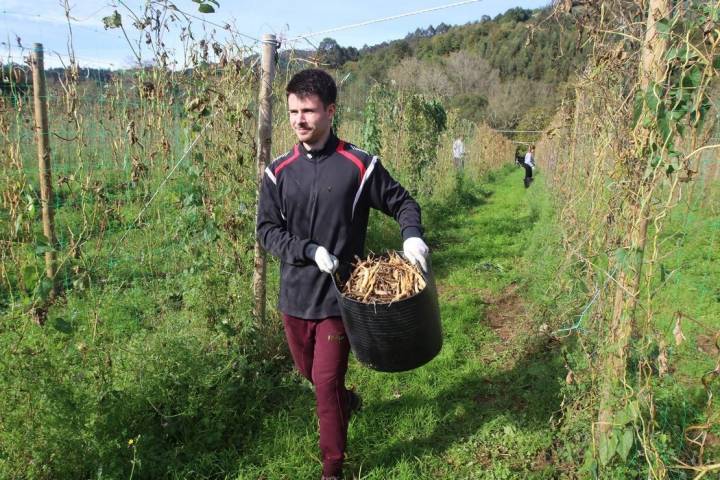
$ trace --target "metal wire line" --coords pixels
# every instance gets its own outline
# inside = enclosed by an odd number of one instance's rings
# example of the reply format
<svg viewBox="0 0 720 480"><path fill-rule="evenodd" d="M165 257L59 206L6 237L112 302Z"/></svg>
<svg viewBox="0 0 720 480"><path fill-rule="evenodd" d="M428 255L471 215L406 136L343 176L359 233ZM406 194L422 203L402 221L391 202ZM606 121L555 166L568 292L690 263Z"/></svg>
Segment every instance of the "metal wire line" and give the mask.
<svg viewBox="0 0 720 480"><path fill-rule="evenodd" d="M379 18L362 22L337 27L317 32L313 32L291 38L286 41L288 42L292 42L314 36L322 35L335 32L347 30L351 29L401 18L439 10L452 8L482 1L483 0L467 0L459 2L413 11L386 17Z"/></svg>
<svg viewBox="0 0 720 480"><path fill-rule="evenodd" d="M133 225L137 224L148 207L150 205L181 163L182 163L188 154L193 148L197 142L203 135L212 122L212 121L216 114L215 114L205 124L192 142L188 146L183 154L168 173L162 181L152 196L145 204L129 228L124 232L122 236L115 244L110 252L109 256L111 256L124 240L127 236Z"/></svg>

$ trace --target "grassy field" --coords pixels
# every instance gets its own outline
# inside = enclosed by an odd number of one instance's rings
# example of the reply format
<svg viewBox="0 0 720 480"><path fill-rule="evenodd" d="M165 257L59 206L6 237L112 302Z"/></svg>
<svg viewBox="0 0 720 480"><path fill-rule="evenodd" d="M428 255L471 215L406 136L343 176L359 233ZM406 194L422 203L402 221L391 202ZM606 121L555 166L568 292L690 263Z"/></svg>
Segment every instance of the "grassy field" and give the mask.
<svg viewBox="0 0 720 480"><path fill-rule="evenodd" d="M88 285L78 285L50 309L46 329L36 329L29 318L10 318L0 337L7 355L0 366L5 393L2 397L0 478L77 478L278 479L315 478L320 469L313 391L308 383L292 370L276 311L260 326L250 316L249 270L250 252L224 253L232 244L214 241L213 226L203 215L195 193L199 186L190 178L170 184L162 203L178 207L174 214L160 210L125 237L126 252L137 252L137 260L116 263L101 261L125 230L109 225L106 241L73 265L87 265ZM593 414L585 396L594 381L577 342L584 345L586 329L559 342L540 332L544 324L559 328L580 312L593 292L556 292L562 254L551 196L541 175L528 191L522 187L523 171L507 165L476 182L459 177L454 192L422 205L440 299L445 341L441 354L425 367L401 374L377 373L352 361L347 381L363 395L365 407L351 422L347 471L355 479L457 479L593 478L590 431ZM655 299L655 327L665 334L673 376L658 379L655 435L665 438L664 460L671 466L684 451L683 429L713 416L705 410L708 392L700 380L719 355L712 343L720 312L717 252L717 210L695 204L672 215L664 238L674 246L655 277L667 290ZM401 247L395 222L379 214L372 216L367 247L374 251ZM611 478L637 478L643 462L636 449L627 462L608 470ZM681 321L688 340L676 347L672 331L677 310L693 320ZM716 424L708 434L706 460L717 454L719 431ZM276 264L269 277L271 297L277 289ZM693 478L680 471L671 471L671 478ZM568 365L574 369L575 380L567 383ZM75 215L73 208L65 208L58 217ZM123 208L117 214L132 217L137 213ZM106 204L111 204L113 191L108 189Z"/></svg>

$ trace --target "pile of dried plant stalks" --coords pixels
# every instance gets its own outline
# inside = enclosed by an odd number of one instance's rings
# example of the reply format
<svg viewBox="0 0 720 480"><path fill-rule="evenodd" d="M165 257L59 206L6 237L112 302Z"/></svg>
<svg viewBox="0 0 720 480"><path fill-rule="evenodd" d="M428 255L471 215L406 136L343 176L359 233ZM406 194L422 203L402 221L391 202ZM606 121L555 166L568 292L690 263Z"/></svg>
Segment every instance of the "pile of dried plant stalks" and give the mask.
<svg viewBox="0 0 720 480"><path fill-rule="evenodd" d="M356 258L350 278L342 288L342 293L351 299L365 303L390 303L410 297L425 289L426 283L419 269L411 264L396 252L392 251L388 255L376 257L371 254L367 259Z"/></svg>

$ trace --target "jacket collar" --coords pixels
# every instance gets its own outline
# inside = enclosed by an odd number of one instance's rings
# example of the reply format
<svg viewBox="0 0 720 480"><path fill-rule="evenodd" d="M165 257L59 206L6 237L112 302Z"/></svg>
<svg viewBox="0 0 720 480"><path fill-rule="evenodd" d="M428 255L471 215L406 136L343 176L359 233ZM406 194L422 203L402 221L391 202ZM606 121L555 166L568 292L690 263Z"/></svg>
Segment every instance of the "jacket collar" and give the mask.
<svg viewBox="0 0 720 480"><path fill-rule="evenodd" d="M313 150L307 150L304 145L303 142L299 142L298 146L301 153L306 156L309 154L311 157L320 156L327 156L336 150L339 142L338 138L333 131L331 131L327 141L323 147L319 149Z"/></svg>

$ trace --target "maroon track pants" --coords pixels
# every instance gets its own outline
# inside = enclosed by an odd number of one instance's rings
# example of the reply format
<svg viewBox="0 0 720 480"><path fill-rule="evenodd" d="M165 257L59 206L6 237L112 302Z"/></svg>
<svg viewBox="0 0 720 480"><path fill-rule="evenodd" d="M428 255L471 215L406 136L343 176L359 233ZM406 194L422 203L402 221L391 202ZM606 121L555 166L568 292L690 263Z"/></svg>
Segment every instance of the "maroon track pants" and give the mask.
<svg viewBox="0 0 720 480"><path fill-rule="evenodd" d="M327 476L341 475L346 446L349 415L348 391L345 387L345 376L348 366L349 344L341 318L335 317L313 320L303 319L283 314L283 320L288 343L295 365L301 374L314 384L316 399L316 409L319 420L319 444L323 459L323 474Z"/></svg>

